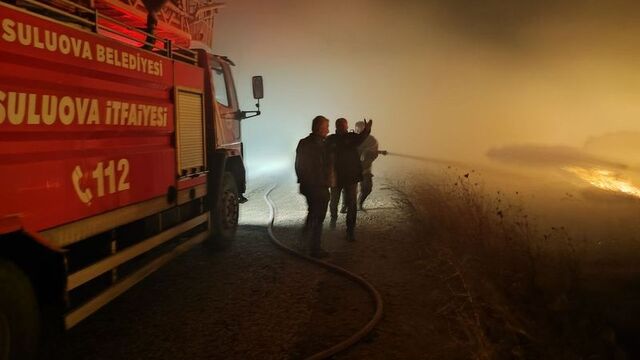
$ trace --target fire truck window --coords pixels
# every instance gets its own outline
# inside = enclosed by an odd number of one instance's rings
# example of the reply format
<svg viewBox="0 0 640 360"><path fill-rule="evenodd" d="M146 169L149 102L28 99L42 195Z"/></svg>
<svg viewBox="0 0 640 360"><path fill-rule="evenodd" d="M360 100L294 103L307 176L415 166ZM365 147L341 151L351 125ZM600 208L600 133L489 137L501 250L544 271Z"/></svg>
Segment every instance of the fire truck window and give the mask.
<svg viewBox="0 0 640 360"><path fill-rule="evenodd" d="M228 101L226 84L224 76L224 72L220 69L213 68L212 71L214 82L214 86L216 101L220 104L224 106L229 106L229 101Z"/></svg>

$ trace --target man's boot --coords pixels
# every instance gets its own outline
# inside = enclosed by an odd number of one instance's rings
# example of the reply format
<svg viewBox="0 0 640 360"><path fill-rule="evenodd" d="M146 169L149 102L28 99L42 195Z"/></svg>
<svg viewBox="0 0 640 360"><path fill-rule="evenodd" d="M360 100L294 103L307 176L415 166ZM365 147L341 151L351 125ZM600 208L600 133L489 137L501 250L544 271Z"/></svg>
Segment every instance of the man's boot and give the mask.
<svg viewBox="0 0 640 360"><path fill-rule="evenodd" d="M311 257L316 258L325 258L331 255L328 252L321 248L316 248L312 250L311 249L310 255Z"/></svg>
<svg viewBox="0 0 640 360"><path fill-rule="evenodd" d="M304 235L299 237L298 236L297 245L299 251L304 253L308 247L307 244L308 240L307 236Z"/></svg>
<svg viewBox="0 0 640 360"><path fill-rule="evenodd" d="M363 204L365 200L366 199L361 196L359 196L358 201L358 210L362 211L363 209L364 211Z"/></svg>
<svg viewBox="0 0 640 360"><path fill-rule="evenodd" d="M356 240L355 237L355 231L352 229L348 230L347 231L347 241L354 242Z"/></svg>
<svg viewBox="0 0 640 360"><path fill-rule="evenodd" d="M311 218L309 214L306 215L305 221L301 230L302 235L307 237L311 229Z"/></svg>

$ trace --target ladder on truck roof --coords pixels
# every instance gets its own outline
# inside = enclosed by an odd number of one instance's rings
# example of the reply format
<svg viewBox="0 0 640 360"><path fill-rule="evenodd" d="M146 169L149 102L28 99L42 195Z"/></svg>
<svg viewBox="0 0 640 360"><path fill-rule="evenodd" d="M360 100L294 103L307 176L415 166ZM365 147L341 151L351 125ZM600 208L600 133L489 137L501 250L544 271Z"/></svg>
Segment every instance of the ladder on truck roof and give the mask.
<svg viewBox="0 0 640 360"><path fill-rule="evenodd" d="M184 47L189 47L192 40L202 42L213 48L213 34L214 18L218 10L225 4L209 0L171 0L157 13L158 23L156 34L164 38L172 40L174 44ZM142 0L94 0L96 9L102 13L112 18L135 27L145 28L147 12Z"/></svg>
<svg viewBox="0 0 640 360"><path fill-rule="evenodd" d="M152 35L144 31L146 24L146 10L138 14L145 19L143 23L135 16L126 12L118 12L117 8L103 5L109 2L118 3L130 0L17 0L16 5L61 21L84 27L100 34L133 46L140 47L146 45L155 53L176 60L192 64L197 64L197 57L196 52L188 49L189 45L185 38L192 38L180 31L162 32L156 31L156 34ZM146 41L150 38L156 39L152 44ZM190 0L175 0L179 1L192 1ZM161 36L165 34L172 36Z"/></svg>

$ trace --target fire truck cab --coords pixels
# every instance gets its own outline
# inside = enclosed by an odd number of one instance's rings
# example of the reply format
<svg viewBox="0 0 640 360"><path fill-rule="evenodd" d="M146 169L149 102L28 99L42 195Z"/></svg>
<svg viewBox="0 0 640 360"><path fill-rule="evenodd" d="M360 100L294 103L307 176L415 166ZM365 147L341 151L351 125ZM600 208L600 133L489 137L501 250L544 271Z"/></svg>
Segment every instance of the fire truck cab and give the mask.
<svg viewBox="0 0 640 360"><path fill-rule="evenodd" d="M259 101L263 97L262 77L253 77L254 98L258 99L257 111L240 111L229 59L211 52L213 16L222 5L209 0L170 0L158 16L157 32L146 34L144 4L139 0L0 0L0 359L33 359L42 338L61 329L71 328L177 255L200 243L222 249L233 239L238 225L239 203L246 188L240 121L260 114Z"/></svg>

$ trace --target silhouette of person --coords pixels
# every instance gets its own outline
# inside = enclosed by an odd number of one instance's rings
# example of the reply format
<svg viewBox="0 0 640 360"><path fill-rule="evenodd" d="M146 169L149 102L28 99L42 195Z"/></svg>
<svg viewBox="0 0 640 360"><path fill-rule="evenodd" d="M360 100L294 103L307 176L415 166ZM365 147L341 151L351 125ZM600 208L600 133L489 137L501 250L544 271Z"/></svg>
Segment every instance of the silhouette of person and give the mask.
<svg viewBox="0 0 640 360"><path fill-rule="evenodd" d="M329 121L326 117L318 115L312 120L312 133L300 140L296 150L295 169L300 189L300 193L305 196L308 207L308 212L305 224L305 233L310 232L310 255L317 258L329 256L327 252L321 248L322 225L326 215L329 198L329 190L331 173L330 159L326 147L325 140L329 132Z"/></svg>
<svg viewBox="0 0 640 360"><path fill-rule="evenodd" d="M335 173L331 189L331 200L330 204L331 222L331 226L334 228L337 220L337 211L341 193L344 189L345 194L344 198L347 208L347 240L351 241L355 241L355 230L357 207L356 203L357 199L357 185L362 179L362 167L357 147L364 142L371 130L372 120L366 121L362 133L352 133L348 132L348 121L344 118L340 118L336 120L336 127L335 134L330 135L327 139L327 145L332 158L333 166Z"/></svg>

